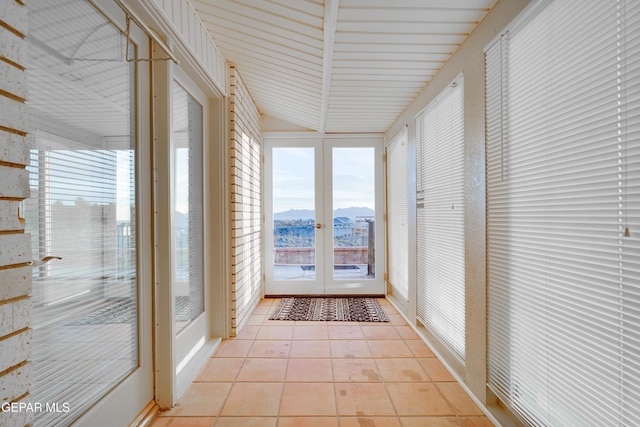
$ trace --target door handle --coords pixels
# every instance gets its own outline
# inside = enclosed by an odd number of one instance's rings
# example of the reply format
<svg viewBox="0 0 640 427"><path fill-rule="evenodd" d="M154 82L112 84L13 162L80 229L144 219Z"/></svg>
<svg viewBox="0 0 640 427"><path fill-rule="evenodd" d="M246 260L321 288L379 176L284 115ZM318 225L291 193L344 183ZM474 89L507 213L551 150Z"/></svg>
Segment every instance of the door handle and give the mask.
<svg viewBox="0 0 640 427"><path fill-rule="evenodd" d="M323 226L319 223L316 223L315 227L318 229L319 229Z"/></svg>

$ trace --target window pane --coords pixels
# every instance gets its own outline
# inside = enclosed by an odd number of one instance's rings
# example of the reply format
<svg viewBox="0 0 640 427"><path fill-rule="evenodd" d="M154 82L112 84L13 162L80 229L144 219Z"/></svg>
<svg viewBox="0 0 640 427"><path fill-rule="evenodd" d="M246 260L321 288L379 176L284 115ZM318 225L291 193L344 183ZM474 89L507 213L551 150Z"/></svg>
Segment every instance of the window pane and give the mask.
<svg viewBox="0 0 640 427"><path fill-rule="evenodd" d="M316 256L315 173L315 165L314 148L306 147L273 148L273 195L274 229L274 280L309 279L315 279Z"/></svg>
<svg viewBox="0 0 640 427"><path fill-rule="evenodd" d="M29 39L30 66L28 70L33 147L29 166L31 197L23 203L27 232L31 233L34 258L32 304L33 326L32 357L34 370L31 397L33 402L58 402L60 411L34 412L33 426L68 425L96 402L138 366L136 242L134 95L134 65L125 61L126 38L89 4L81 1L63 2L28 2L30 29ZM37 261L48 256L59 257L45 263ZM130 56L135 54L134 46L130 46Z"/></svg>
<svg viewBox="0 0 640 427"><path fill-rule="evenodd" d="M179 84L174 84L173 97L173 120L172 143L174 154L174 208L175 214L173 227L174 239L174 315L177 333L204 311L203 284L203 243L202 188L202 107Z"/></svg>
<svg viewBox="0 0 640 427"><path fill-rule="evenodd" d="M333 166L333 203L334 279L366 278L371 279L375 278L375 176L374 147L358 147L338 148L334 147L332 152Z"/></svg>

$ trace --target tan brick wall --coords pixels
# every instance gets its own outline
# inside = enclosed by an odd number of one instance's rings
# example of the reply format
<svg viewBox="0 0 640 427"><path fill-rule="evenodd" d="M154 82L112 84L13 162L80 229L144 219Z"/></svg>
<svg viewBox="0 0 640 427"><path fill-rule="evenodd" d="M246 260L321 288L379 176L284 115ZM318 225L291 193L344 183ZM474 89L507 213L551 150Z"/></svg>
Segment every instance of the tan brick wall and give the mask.
<svg viewBox="0 0 640 427"><path fill-rule="evenodd" d="M231 198L232 290L232 335L240 330L259 301L262 295L263 270L261 253L262 247L262 142L260 127L260 114L237 70L231 66L230 73L230 117Z"/></svg>
<svg viewBox="0 0 640 427"><path fill-rule="evenodd" d="M24 232L24 222L20 217L20 202L29 196L28 174L25 168L28 162L29 152L27 141L27 109L25 102L27 95L25 66L27 54L24 38L27 24L27 12L22 0L0 0L0 80L0 403L29 401L31 366L29 362L31 350L31 331L30 327L31 311L31 252L30 236ZM29 414L25 412L0 412L0 425L22 426L29 423Z"/></svg>

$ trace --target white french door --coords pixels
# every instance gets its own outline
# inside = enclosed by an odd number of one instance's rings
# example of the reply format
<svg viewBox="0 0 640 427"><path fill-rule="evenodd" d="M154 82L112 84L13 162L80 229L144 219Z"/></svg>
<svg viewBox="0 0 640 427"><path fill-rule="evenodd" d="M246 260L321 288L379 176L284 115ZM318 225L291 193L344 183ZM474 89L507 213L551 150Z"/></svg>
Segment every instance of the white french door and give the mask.
<svg viewBox="0 0 640 427"><path fill-rule="evenodd" d="M112 1L91 2L77 1L30 2L27 6L29 25L29 119L33 141L29 168L31 197L23 203L27 230L31 235L34 261L31 318L32 346L29 400L44 408L33 412L28 424L35 426L68 425L93 427L129 424L154 397L152 333L152 230L148 219L151 215L150 141L149 81L143 77L149 74L149 62L137 60L149 57L149 38L135 25L125 34L126 19L122 10Z"/></svg>
<svg viewBox="0 0 640 427"><path fill-rule="evenodd" d="M383 207L382 138L362 138L340 139L329 138L301 139L265 137L265 273L266 277L265 290L266 295L384 295L384 239L382 217Z"/></svg>

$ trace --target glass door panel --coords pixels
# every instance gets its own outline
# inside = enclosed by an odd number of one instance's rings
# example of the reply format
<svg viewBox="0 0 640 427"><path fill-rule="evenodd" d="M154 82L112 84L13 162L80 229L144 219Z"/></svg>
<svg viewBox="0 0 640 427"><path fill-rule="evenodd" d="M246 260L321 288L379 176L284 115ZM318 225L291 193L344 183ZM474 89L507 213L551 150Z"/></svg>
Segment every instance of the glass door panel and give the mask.
<svg viewBox="0 0 640 427"><path fill-rule="evenodd" d="M316 280L316 229L315 196L315 149L311 147L277 147L272 150L273 184L272 188L273 218L273 280Z"/></svg>
<svg viewBox="0 0 640 427"><path fill-rule="evenodd" d="M151 333L150 227L140 220L150 208L148 169L148 129L136 124L148 122L149 85L140 76L148 75L147 63L127 61L124 49L128 42L129 59L148 56L148 38L132 28L128 38L118 29L125 25L123 12L113 2L101 1L98 10L93 3L80 1L28 3L29 37L29 118L32 143L28 170L31 197L23 202L26 232L31 235L33 258L31 301L25 300L24 313L31 314L32 341L30 402L42 402L43 410L33 412L29 425L37 426L68 425L122 425L134 418L153 397L151 340L144 338ZM106 411L114 414L107 420L101 417Z"/></svg>
<svg viewBox="0 0 640 427"><path fill-rule="evenodd" d="M333 177L332 181L333 233L333 279L375 279L375 271L375 151L374 147L334 147L332 151L332 167Z"/></svg>
<svg viewBox="0 0 640 427"><path fill-rule="evenodd" d="M204 311L203 271L202 164L202 106L176 82L173 91L173 120L172 141L174 161L174 213L175 217L173 225L174 251L174 310L175 334L179 333L191 322Z"/></svg>
<svg viewBox="0 0 640 427"><path fill-rule="evenodd" d="M172 175L169 182L171 187L171 211L173 215L171 222L171 293L173 336L171 343L171 375L174 382L173 399L182 395L208 356L208 349L212 342L209 327L209 312L205 282L205 260L207 256L204 243L205 230L204 177L204 142L208 133L208 124L204 119L208 113L208 99L199 87L177 66L173 71L171 99L171 147L169 151Z"/></svg>

